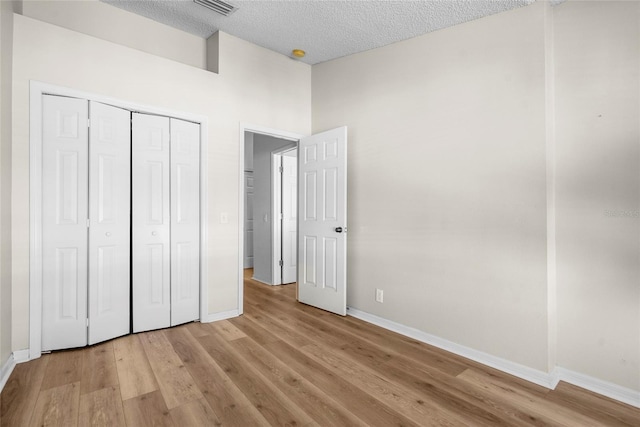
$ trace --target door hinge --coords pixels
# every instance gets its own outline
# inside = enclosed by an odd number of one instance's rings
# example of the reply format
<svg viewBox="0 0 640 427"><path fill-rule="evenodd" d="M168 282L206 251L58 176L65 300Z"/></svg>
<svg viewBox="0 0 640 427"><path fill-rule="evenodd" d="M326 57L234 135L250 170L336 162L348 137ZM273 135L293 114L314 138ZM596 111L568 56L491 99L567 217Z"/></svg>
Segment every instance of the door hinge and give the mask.
<svg viewBox="0 0 640 427"><path fill-rule="evenodd" d="M90 220L88 217L86 221L87 227L88 228L90 228Z"/></svg>
<svg viewBox="0 0 640 427"><path fill-rule="evenodd" d="M282 267L283 267L283 260L279 260L279 266Z"/></svg>
<svg viewBox="0 0 640 427"><path fill-rule="evenodd" d="M283 174L283 167L281 166L280 165L279 170L280 174Z"/></svg>
<svg viewBox="0 0 640 427"><path fill-rule="evenodd" d="M89 129L91 126L91 120L90 117L87 121L87 125Z"/></svg>
<svg viewBox="0 0 640 427"><path fill-rule="evenodd" d="M87 318L86 321L86 325L88 328L89 324L89 318Z"/></svg>

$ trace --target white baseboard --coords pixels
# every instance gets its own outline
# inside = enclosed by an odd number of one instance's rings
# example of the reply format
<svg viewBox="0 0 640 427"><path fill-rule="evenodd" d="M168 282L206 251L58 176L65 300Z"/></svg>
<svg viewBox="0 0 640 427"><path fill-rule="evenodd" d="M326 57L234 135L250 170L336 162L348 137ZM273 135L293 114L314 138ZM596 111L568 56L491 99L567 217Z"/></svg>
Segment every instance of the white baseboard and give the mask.
<svg viewBox="0 0 640 427"><path fill-rule="evenodd" d="M1 393L8 380L16 365L13 354L10 354L6 361L0 367L0 391Z"/></svg>
<svg viewBox="0 0 640 427"><path fill-rule="evenodd" d="M21 350L17 350L13 352L13 357L16 364L22 363L26 362L30 360L30 356L29 349L25 349Z"/></svg>
<svg viewBox="0 0 640 427"><path fill-rule="evenodd" d="M347 314L367 322L374 324L383 328L434 346L512 375L550 389L554 389L560 380L627 404L640 408L640 392L589 376L558 367L549 373L535 369L455 343L427 333L348 306Z"/></svg>
<svg viewBox="0 0 640 427"><path fill-rule="evenodd" d="M596 378L563 368L559 367L556 369L559 379L566 382L629 405L640 408L640 391L629 389L610 382L604 381Z"/></svg>
<svg viewBox="0 0 640 427"><path fill-rule="evenodd" d="M347 314L365 321L406 336L453 353L510 374L547 388L553 388L552 380L549 374L502 358L498 357L452 342L416 329L350 307L347 307Z"/></svg>
<svg viewBox="0 0 640 427"><path fill-rule="evenodd" d="M263 280L253 275L252 280L271 286L275 286L273 284L266 280Z"/></svg>
<svg viewBox="0 0 640 427"><path fill-rule="evenodd" d="M238 309L217 313L209 314L207 317L200 320L201 323L208 323L217 321L224 320L235 317L239 317L240 313Z"/></svg>

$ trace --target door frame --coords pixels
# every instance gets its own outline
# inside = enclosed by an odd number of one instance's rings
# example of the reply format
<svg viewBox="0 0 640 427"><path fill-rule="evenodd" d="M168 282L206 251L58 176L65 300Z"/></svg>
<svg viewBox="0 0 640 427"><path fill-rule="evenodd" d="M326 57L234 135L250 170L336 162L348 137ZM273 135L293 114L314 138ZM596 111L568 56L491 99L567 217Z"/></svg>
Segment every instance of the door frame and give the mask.
<svg viewBox="0 0 640 427"><path fill-rule="evenodd" d="M279 264L280 257L275 256L282 251L282 220L277 218L280 213L278 208L282 203L282 176L278 170L285 153L298 148L298 143L293 143L271 152L271 206L272 228L271 232L272 238L272 285L282 285L282 268ZM277 278L276 270L280 271L280 279Z"/></svg>
<svg viewBox="0 0 640 427"><path fill-rule="evenodd" d="M29 160L30 191L29 198L30 202L29 273L29 288L30 292L29 303L29 361L38 358L42 355L42 219L41 211L42 207L42 95L65 96L103 103L135 112L145 113L176 118L200 124L200 250L201 260L207 260L208 234L206 218L208 218L208 171L207 167L208 159L207 149L208 145L208 118L204 116L121 100L102 95L32 80L30 84L29 121L29 145L30 149ZM200 321L207 321L208 313L208 270L206 262L200 262Z"/></svg>
<svg viewBox="0 0 640 427"><path fill-rule="evenodd" d="M238 246L239 244L238 255L238 315L243 314L244 296L244 180L245 158L245 132L270 136L284 140L288 140L297 145L300 139L308 135L300 134L248 123L241 122L239 126L239 171L238 186L239 190L238 225Z"/></svg>
<svg viewBox="0 0 640 427"><path fill-rule="evenodd" d="M245 170L243 179L244 179L243 193L242 195L246 201L247 191L247 180L249 176L254 180L254 171ZM247 254L245 253L246 245L243 248L243 268L253 268L254 263L253 254L252 252L251 256L251 267L246 267L247 261ZM243 223L243 227L245 227L248 221L246 218L247 216L247 211L241 213L244 219ZM243 243L250 240L246 238L247 228L244 229L244 234ZM255 227L255 217L251 221ZM253 232L253 228L251 231ZM246 208L246 202L245 205Z"/></svg>

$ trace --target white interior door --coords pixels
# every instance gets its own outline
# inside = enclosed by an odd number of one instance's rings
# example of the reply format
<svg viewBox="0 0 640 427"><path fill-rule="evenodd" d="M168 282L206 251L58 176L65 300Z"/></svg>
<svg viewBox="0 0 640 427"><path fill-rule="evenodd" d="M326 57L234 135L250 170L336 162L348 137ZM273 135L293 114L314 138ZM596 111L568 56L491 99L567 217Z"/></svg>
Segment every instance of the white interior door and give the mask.
<svg viewBox="0 0 640 427"><path fill-rule="evenodd" d="M300 209L298 252L298 301L341 315L346 315L346 234L347 214L346 195L347 127L342 127L301 139L299 145L299 197Z"/></svg>
<svg viewBox="0 0 640 427"><path fill-rule="evenodd" d="M169 118L135 113L132 116L132 164L133 168L132 179L133 204L132 208L133 228L132 256L133 264L133 332L169 327L170 323L170 206L169 193L170 147Z"/></svg>
<svg viewBox="0 0 640 427"><path fill-rule="evenodd" d="M199 319L200 265L200 177L199 173L200 153L200 128L198 124L175 119L170 119L171 147L171 300L171 326Z"/></svg>
<svg viewBox="0 0 640 427"><path fill-rule="evenodd" d="M88 154L88 101L78 99L53 96L43 96L42 173L42 252L43 279L42 300L43 304L42 321L42 350L46 351L87 345L87 282Z"/></svg>
<svg viewBox="0 0 640 427"><path fill-rule="evenodd" d="M282 259L283 263L282 272L282 284L292 283L296 281L297 265L297 149L282 154L282 242Z"/></svg>
<svg viewBox="0 0 640 427"><path fill-rule="evenodd" d="M130 111L92 101L89 105L90 110L89 153L89 216L90 220L89 239L89 345L128 334L130 330L130 162Z"/></svg>
<svg viewBox="0 0 640 427"><path fill-rule="evenodd" d="M253 214L254 208L254 180L253 171L245 171L244 176L245 185L244 186L245 190L244 195L245 198L244 209L244 268L253 268L254 263L253 246L253 237L254 218Z"/></svg>

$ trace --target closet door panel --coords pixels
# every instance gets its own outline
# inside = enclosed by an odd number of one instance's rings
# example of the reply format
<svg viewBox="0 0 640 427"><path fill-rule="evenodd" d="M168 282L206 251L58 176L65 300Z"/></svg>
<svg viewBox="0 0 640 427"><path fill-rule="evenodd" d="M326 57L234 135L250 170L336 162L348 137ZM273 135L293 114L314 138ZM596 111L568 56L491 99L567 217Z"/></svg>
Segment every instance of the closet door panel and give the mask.
<svg viewBox="0 0 640 427"><path fill-rule="evenodd" d="M90 101L89 170L89 212L90 218L89 241L89 345L127 334L130 330L130 139L130 111Z"/></svg>
<svg viewBox="0 0 640 427"><path fill-rule="evenodd" d="M171 306L171 326L199 319L200 265L200 172L199 168L200 156L200 125L176 119L171 119Z"/></svg>
<svg viewBox="0 0 640 427"><path fill-rule="evenodd" d="M42 142L43 146L42 215L43 308L42 347L44 351L83 346L87 344L87 213L88 197L87 179L88 167L88 101L78 99L53 96L43 96L43 127Z"/></svg>
<svg viewBox="0 0 640 427"><path fill-rule="evenodd" d="M169 195L170 177L169 118L134 113L132 122L133 166L133 207L133 332L169 327L171 303L170 296L170 199Z"/></svg>

